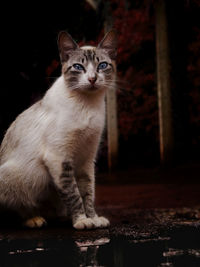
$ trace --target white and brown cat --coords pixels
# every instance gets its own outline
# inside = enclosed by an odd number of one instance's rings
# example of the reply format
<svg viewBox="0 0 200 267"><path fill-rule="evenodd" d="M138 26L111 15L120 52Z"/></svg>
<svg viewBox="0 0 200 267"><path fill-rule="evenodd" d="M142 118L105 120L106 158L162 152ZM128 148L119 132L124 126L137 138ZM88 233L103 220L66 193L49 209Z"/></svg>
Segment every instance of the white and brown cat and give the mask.
<svg viewBox="0 0 200 267"><path fill-rule="evenodd" d="M79 47L69 34L61 32L58 38L58 44L62 66L62 74L55 82L42 99L19 115L6 132L0 150L0 205L18 212L23 219L26 226L31 227L40 227L46 224L46 220L49 213L58 216L65 216L71 219L75 229L86 229L102 227L106 227L110 224L107 218L97 216L94 208L95 180L94 163L104 126L105 116L105 92L115 85L116 68L115 64L116 50L116 33L111 29L97 47L87 46Z"/></svg>

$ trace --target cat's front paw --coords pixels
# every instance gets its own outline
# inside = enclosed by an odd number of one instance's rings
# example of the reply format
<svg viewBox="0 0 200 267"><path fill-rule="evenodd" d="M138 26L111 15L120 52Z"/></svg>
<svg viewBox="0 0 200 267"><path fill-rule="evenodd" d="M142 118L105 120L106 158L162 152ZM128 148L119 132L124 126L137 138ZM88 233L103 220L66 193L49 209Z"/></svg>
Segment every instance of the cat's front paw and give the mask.
<svg viewBox="0 0 200 267"><path fill-rule="evenodd" d="M78 230L89 229L96 228L92 219L90 218L80 218L82 219L78 219L73 225L74 228Z"/></svg>
<svg viewBox="0 0 200 267"><path fill-rule="evenodd" d="M34 217L25 221L24 224L24 226L31 228L39 228L47 224L45 219L44 218L40 216L35 216L37 217Z"/></svg>
<svg viewBox="0 0 200 267"><path fill-rule="evenodd" d="M109 220L106 218L102 216L98 217L100 216L96 216L93 218L92 219L95 226L95 228L104 228L109 226L110 224Z"/></svg>

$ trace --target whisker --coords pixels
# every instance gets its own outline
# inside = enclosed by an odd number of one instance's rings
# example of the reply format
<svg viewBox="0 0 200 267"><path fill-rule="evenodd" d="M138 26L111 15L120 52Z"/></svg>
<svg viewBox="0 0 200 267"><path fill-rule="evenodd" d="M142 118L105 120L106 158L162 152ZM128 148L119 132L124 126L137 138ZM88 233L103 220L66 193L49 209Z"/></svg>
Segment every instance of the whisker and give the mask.
<svg viewBox="0 0 200 267"><path fill-rule="evenodd" d="M118 80L108 80L108 82L115 82L116 84L120 84L126 86L131 85L131 82Z"/></svg>
<svg viewBox="0 0 200 267"><path fill-rule="evenodd" d="M132 95L133 93L133 91L127 90L127 85L129 85L130 87L131 84L127 82L128 83L122 81L122 83L120 82L116 82L116 80L114 79L112 80L108 80L106 81L102 84L97 84L97 86L102 87L100 86L107 87L109 91L109 89L113 89L121 95ZM90 85L87 83L77 82L75 83L70 83L70 85L68 85L68 88L71 90L77 90L81 88L86 88Z"/></svg>
<svg viewBox="0 0 200 267"><path fill-rule="evenodd" d="M119 95L132 95L133 93L132 89L130 92L130 90L126 90L126 88L125 87L121 87L118 85L111 86L110 84L105 84L105 86L109 88L117 90L115 91L121 94Z"/></svg>

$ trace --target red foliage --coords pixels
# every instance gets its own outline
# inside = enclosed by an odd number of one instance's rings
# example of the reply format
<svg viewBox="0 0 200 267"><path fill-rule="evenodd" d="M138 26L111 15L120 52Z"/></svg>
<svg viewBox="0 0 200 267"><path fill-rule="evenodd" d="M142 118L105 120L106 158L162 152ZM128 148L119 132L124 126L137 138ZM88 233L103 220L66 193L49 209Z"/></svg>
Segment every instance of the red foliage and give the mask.
<svg viewBox="0 0 200 267"><path fill-rule="evenodd" d="M111 0L110 2L115 4L115 8L112 12L114 22L114 26L117 30L118 34L118 61L119 69L118 76L120 81L119 83L118 104L118 111L120 135L126 140L142 131L154 136L154 142L158 135L157 97L155 88L154 75L155 69L154 60L154 56L150 47L154 47L154 18L149 12L148 5L145 5L145 1L141 1L141 5L136 9L126 8L125 1ZM149 54L145 51L149 49Z"/></svg>
<svg viewBox="0 0 200 267"><path fill-rule="evenodd" d="M46 69L46 73L47 77L50 77L53 72L57 69L60 63L56 60L54 59L51 63Z"/></svg>
<svg viewBox="0 0 200 267"><path fill-rule="evenodd" d="M111 2L116 3L117 7L113 10L112 14L114 19L114 26L117 30L118 34L118 43L119 47L118 52L118 61L120 62L128 59L132 53L136 53L140 48L141 44L145 41L152 41L154 33L152 29L152 21L150 17L147 9L145 9L142 5L141 9L127 9L125 6L125 0L111 0Z"/></svg>

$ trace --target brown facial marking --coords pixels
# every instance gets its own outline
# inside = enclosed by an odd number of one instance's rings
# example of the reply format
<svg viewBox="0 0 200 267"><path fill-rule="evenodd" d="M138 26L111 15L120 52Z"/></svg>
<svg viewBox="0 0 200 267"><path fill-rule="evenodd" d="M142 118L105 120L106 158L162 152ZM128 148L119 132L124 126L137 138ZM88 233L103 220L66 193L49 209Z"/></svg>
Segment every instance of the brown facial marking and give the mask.
<svg viewBox="0 0 200 267"><path fill-rule="evenodd" d="M85 52L84 55L86 59L87 62L88 60L88 58Z"/></svg>
<svg viewBox="0 0 200 267"><path fill-rule="evenodd" d="M95 57L96 55L95 51L93 51L93 61L95 61Z"/></svg>
<svg viewBox="0 0 200 267"><path fill-rule="evenodd" d="M113 66L110 62L110 64L108 64L112 69L113 70L114 70Z"/></svg>
<svg viewBox="0 0 200 267"><path fill-rule="evenodd" d="M94 60L93 59L93 55L92 50L86 50L88 59L90 61Z"/></svg>
<svg viewBox="0 0 200 267"><path fill-rule="evenodd" d="M74 75L78 75L82 73L81 72L73 70L74 71L70 71L70 73Z"/></svg>
<svg viewBox="0 0 200 267"><path fill-rule="evenodd" d="M69 77L68 80L68 82L72 84L72 83L76 83L78 81L77 77L71 76L73 77Z"/></svg>
<svg viewBox="0 0 200 267"><path fill-rule="evenodd" d="M106 74L110 74L112 71L111 67L110 69L108 69L104 70L105 75Z"/></svg>
<svg viewBox="0 0 200 267"><path fill-rule="evenodd" d="M68 70L65 70L64 74L67 74L68 72L72 67L73 66L70 66L66 69Z"/></svg>

